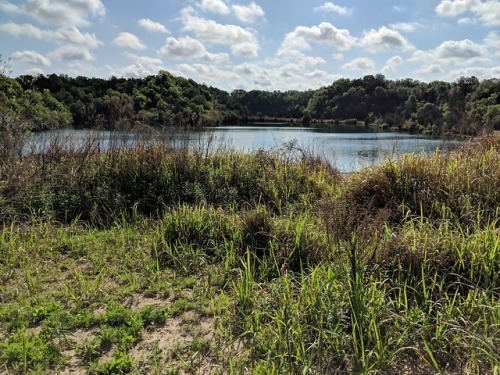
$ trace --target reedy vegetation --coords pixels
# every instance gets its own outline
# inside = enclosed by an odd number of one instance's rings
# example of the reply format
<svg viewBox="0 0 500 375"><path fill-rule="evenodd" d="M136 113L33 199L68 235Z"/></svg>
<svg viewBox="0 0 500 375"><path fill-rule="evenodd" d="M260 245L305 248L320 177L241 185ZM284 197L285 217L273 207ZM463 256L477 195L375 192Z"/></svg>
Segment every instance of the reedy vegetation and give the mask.
<svg viewBox="0 0 500 375"><path fill-rule="evenodd" d="M0 309L0 368L11 373L52 373L72 365L93 374L130 373L270 373L495 373L500 367L500 231L499 227L500 179L500 143L496 138L477 139L448 154L402 155L397 159L347 176L290 145L271 151L243 154L216 147L176 148L147 139L133 148L112 147L103 152L91 141L76 150L54 143L47 153L2 159L0 166L0 209L3 226L0 235L0 291L3 303ZM190 331L197 325L187 313L212 321L213 336L196 338L186 345L163 351L158 345L142 358L135 352L151 333L179 317ZM132 299L154 297L161 302L133 309L128 302ZM86 332L86 339L77 339L77 332Z"/></svg>

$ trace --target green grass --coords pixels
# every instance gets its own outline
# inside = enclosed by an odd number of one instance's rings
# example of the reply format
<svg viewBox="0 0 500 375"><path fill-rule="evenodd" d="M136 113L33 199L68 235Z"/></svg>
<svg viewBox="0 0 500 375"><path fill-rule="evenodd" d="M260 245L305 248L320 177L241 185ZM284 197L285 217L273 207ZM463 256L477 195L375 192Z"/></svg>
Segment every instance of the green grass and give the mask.
<svg viewBox="0 0 500 375"><path fill-rule="evenodd" d="M303 155L293 148L249 154L204 150L174 150L164 145L142 144L135 149L99 151L90 147L68 151L55 147L46 155L29 155L21 161L0 163L0 372L49 374L66 371L94 374L144 373L171 374L211 372L224 374L425 373L475 374L500 372L500 164L500 142L493 138L475 140L450 154L411 155L345 176L319 160Z"/></svg>

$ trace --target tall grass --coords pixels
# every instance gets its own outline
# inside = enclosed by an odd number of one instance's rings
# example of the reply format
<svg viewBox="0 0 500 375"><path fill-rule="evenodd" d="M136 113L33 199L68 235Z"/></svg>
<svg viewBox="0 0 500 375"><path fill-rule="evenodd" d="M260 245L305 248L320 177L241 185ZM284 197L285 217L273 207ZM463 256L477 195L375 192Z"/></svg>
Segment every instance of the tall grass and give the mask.
<svg viewBox="0 0 500 375"><path fill-rule="evenodd" d="M46 154L28 154L12 165L0 164L0 202L2 227L0 231L0 343L0 369L13 373L52 373L70 368L69 354L78 367L92 373L158 372L163 373L214 371L222 373L282 374L371 373L442 373L459 374L495 373L500 367L500 293L499 166L500 142L490 138L477 140L449 154L404 155L395 161L345 176L320 161L290 150L260 151L246 155L226 150L176 148L148 141L132 147L114 147L100 151L93 142L73 150L53 146ZM168 326L174 318L183 320L186 335L194 335L201 318L212 321L213 336L193 337L191 344L162 353L157 344L147 359L136 356L153 332ZM132 300L155 297L161 302L134 310ZM87 332L83 340L75 340L77 331Z"/></svg>
<svg viewBox="0 0 500 375"><path fill-rule="evenodd" d="M67 223L77 219L92 223L110 224L124 215L129 216L135 213L160 216L169 206L185 203L190 204L208 203L222 207L266 205L274 212L283 213L294 209L296 205L312 205L314 201L332 192L339 178L325 163L311 163L309 159L299 160L280 153L257 152L243 155L229 150L213 153L203 149L173 148L167 143L143 142L135 140L134 147L111 146L102 152L95 141L91 139L77 149L66 149L63 144L54 143L46 153L26 155L14 168L6 164L0 165L2 221L17 218L40 217Z"/></svg>

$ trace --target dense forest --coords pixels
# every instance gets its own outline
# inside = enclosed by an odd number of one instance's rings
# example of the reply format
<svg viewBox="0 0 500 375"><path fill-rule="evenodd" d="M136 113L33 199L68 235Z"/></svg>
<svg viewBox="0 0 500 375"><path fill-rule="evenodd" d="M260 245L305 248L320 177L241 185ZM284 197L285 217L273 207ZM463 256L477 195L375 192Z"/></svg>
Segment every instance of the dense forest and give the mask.
<svg viewBox="0 0 500 375"><path fill-rule="evenodd" d="M71 126L81 128L127 129L143 125L156 127L173 126L210 126L222 124L246 123L254 120L328 123L342 121L361 122L367 125L402 131L440 135L451 133L472 135L500 128L500 80L496 78L481 81L474 77L463 77L452 83L440 81L426 83L411 79L390 80L381 75L368 75L359 79L340 79L327 86L316 90L300 91L285 91L235 90L230 93L222 90L197 83L193 80L175 76L166 71L161 71L156 75L140 78L121 78L113 77L106 79L51 74L34 76L25 75L10 79L7 74L0 74L0 104L3 109L0 118L0 129L5 129L22 119L32 131Z"/></svg>

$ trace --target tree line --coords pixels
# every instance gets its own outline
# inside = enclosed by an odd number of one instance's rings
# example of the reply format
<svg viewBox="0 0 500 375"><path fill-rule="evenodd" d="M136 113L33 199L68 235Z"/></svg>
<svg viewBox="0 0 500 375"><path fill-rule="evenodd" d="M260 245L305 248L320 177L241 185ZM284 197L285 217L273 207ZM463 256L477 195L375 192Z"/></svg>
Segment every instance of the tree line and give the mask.
<svg viewBox="0 0 500 375"><path fill-rule="evenodd" d="M450 133L475 134L488 130L500 130L500 79L494 78L480 81L475 77L462 77L454 82L437 81L426 83L411 79L390 80L381 75L368 75L358 79L340 79L327 86L316 90L298 91L288 91L236 90L229 92L197 83L191 79L175 76L166 71L142 78L122 78L112 77L108 79L50 74L33 76L27 74L11 79L4 71L0 71L0 104L4 109L0 115L0 130L22 120L33 131L72 126L77 128L128 129L139 126L166 127L170 126L195 127L242 123L261 119L300 122L338 122L342 121L361 122L367 125L403 131L440 135Z"/></svg>

